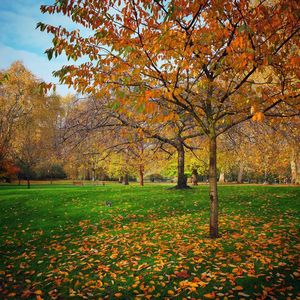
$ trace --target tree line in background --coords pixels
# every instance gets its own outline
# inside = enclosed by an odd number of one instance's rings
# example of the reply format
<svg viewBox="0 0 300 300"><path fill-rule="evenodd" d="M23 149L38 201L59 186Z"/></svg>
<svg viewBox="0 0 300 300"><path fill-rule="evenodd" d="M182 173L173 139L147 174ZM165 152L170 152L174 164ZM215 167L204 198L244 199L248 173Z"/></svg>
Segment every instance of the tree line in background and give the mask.
<svg viewBox="0 0 300 300"><path fill-rule="evenodd" d="M144 177L151 182L159 182L168 181L177 182L176 188L186 188L189 181L191 185L197 185L198 181L207 182L209 173L208 139L204 136L197 134L197 127L186 116L179 120L167 119L154 123L146 118L141 119L136 115L126 119L119 114L114 107L105 107L105 99L96 99L92 97L80 98L73 96L62 97L54 94L47 96L41 89L39 80L18 61L9 68L1 72L0 98L1 104L1 147L0 157L1 177L3 181L39 179L48 180L69 178L75 180L114 180L127 184L132 180L144 185ZM274 122L257 122L252 120L235 127L219 139L218 170L218 182L279 183L300 183L299 124L296 118Z"/></svg>

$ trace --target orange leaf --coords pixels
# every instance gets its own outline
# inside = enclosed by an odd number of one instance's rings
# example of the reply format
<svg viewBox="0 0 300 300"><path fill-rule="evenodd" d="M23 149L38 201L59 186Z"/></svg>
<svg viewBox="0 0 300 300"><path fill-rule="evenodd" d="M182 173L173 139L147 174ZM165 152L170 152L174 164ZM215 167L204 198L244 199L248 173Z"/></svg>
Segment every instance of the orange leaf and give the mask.
<svg viewBox="0 0 300 300"><path fill-rule="evenodd" d="M257 112L253 115L252 120L255 121L262 122L264 119L264 114L261 112Z"/></svg>
<svg viewBox="0 0 300 300"><path fill-rule="evenodd" d="M26 291L25 289L22 293L21 297L23 298L27 298L31 296L32 294L32 293L28 288Z"/></svg>
<svg viewBox="0 0 300 300"><path fill-rule="evenodd" d="M148 101L152 96L152 92L148 90L146 90L145 93L145 100Z"/></svg>
<svg viewBox="0 0 300 300"><path fill-rule="evenodd" d="M115 297L119 298L120 297L122 296L122 293L115 293Z"/></svg>
<svg viewBox="0 0 300 300"><path fill-rule="evenodd" d="M44 293L40 290L36 290L34 293L37 295L42 295Z"/></svg>
<svg viewBox="0 0 300 300"><path fill-rule="evenodd" d="M204 297L208 299L215 299L216 295L215 292L210 293L204 294Z"/></svg>

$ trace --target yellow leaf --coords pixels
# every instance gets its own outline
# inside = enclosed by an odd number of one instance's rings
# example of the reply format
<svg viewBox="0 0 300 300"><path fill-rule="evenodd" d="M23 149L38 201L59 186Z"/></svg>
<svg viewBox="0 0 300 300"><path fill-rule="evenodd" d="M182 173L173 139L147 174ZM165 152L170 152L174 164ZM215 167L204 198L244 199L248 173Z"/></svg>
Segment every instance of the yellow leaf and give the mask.
<svg viewBox="0 0 300 300"><path fill-rule="evenodd" d="M97 286L98 288L103 286L103 285L102 281L98 280L97 282Z"/></svg>
<svg viewBox="0 0 300 300"><path fill-rule="evenodd" d="M12 292L8 294L8 297L13 297L17 294L14 292Z"/></svg>
<svg viewBox="0 0 300 300"><path fill-rule="evenodd" d="M234 290L239 291L243 290L243 287L241 286L236 286L234 289Z"/></svg>
<svg viewBox="0 0 300 300"><path fill-rule="evenodd" d="M112 259L116 259L118 257L118 253L114 253L109 257Z"/></svg>
<svg viewBox="0 0 300 300"><path fill-rule="evenodd" d="M37 295L42 295L44 293L40 290L36 290L34 293Z"/></svg>
<svg viewBox="0 0 300 300"><path fill-rule="evenodd" d="M174 291L170 290L167 291L168 295L174 295L175 294Z"/></svg>

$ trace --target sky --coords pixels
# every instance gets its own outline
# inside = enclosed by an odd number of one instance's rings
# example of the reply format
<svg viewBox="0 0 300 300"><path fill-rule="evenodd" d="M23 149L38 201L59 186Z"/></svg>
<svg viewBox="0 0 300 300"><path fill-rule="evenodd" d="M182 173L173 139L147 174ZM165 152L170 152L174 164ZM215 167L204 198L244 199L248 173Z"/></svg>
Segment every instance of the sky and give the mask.
<svg viewBox="0 0 300 300"><path fill-rule="evenodd" d="M52 4L55 0L0 0L0 69L7 69L13 61L20 60L34 74L39 78L47 82L51 82L58 83L58 80L52 76L52 72L61 68L68 60L64 57L59 57L50 61L44 53L46 49L51 47L51 42L52 38L50 34L35 29L38 22L49 23L55 25L62 25L67 27L71 26L69 21L66 17L58 15L45 15L40 12L40 5L45 4ZM63 95L75 92L64 85L57 85L57 93Z"/></svg>

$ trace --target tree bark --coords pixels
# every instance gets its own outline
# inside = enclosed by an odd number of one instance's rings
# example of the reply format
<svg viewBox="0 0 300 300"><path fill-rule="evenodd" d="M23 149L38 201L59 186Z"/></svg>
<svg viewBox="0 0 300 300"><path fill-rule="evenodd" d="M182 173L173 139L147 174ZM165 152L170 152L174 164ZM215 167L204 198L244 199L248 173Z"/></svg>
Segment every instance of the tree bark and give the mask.
<svg viewBox="0 0 300 300"><path fill-rule="evenodd" d="M243 183L243 179L244 163L242 162L240 162L239 167L237 182L238 183Z"/></svg>
<svg viewBox="0 0 300 300"><path fill-rule="evenodd" d="M89 167L88 169L87 167L86 174L86 180L91 180L90 171Z"/></svg>
<svg viewBox="0 0 300 300"><path fill-rule="evenodd" d="M95 181L96 177L96 172L95 168L92 168L92 181Z"/></svg>
<svg viewBox="0 0 300 300"><path fill-rule="evenodd" d="M294 184L300 184L300 155L299 151L296 150L298 149L293 149L291 159L291 165L290 163L291 169L291 183Z"/></svg>
<svg viewBox="0 0 300 300"><path fill-rule="evenodd" d="M119 183L123 183L123 176L120 176L118 181Z"/></svg>
<svg viewBox="0 0 300 300"><path fill-rule="evenodd" d="M125 185L129 185L129 178L128 173L125 173L124 178L123 184Z"/></svg>
<svg viewBox="0 0 300 300"><path fill-rule="evenodd" d="M225 173L223 172L221 172L219 178L219 182L221 183L225 183Z"/></svg>
<svg viewBox="0 0 300 300"><path fill-rule="evenodd" d="M27 174L26 178L27 180L27 188L30 189L30 178Z"/></svg>
<svg viewBox="0 0 300 300"><path fill-rule="evenodd" d="M213 238L217 238L218 236L218 200L217 179L217 146L216 139L215 135L210 137L209 152L209 182L210 204L210 237Z"/></svg>
<svg viewBox="0 0 300 300"><path fill-rule="evenodd" d="M143 165L140 165L139 168L139 182L140 186L144 186L144 169Z"/></svg>
<svg viewBox="0 0 300 300"><path fill-rule="evenodd" d="M267 168L265 165L264 174L264 180L263 184L266 184L264 185L269 184L268 179L268 173Z"/></svg>
<svg viewBox="0 0 300 300"><path fill-rule="evenodd" d="M185 163L185 154L184 147L181 143L177 148L178 162L177 182L176 188L179 189L183 189L188 187L187 184L187 179L184 173Z"/></svg>
<svg viewBox="0 0 300 300"><path fill-rule="evenodd" d="M198 174L197 169L193 169L192 172L191 180L193 185L193 186L197 186L198 184Z"/></svg>

